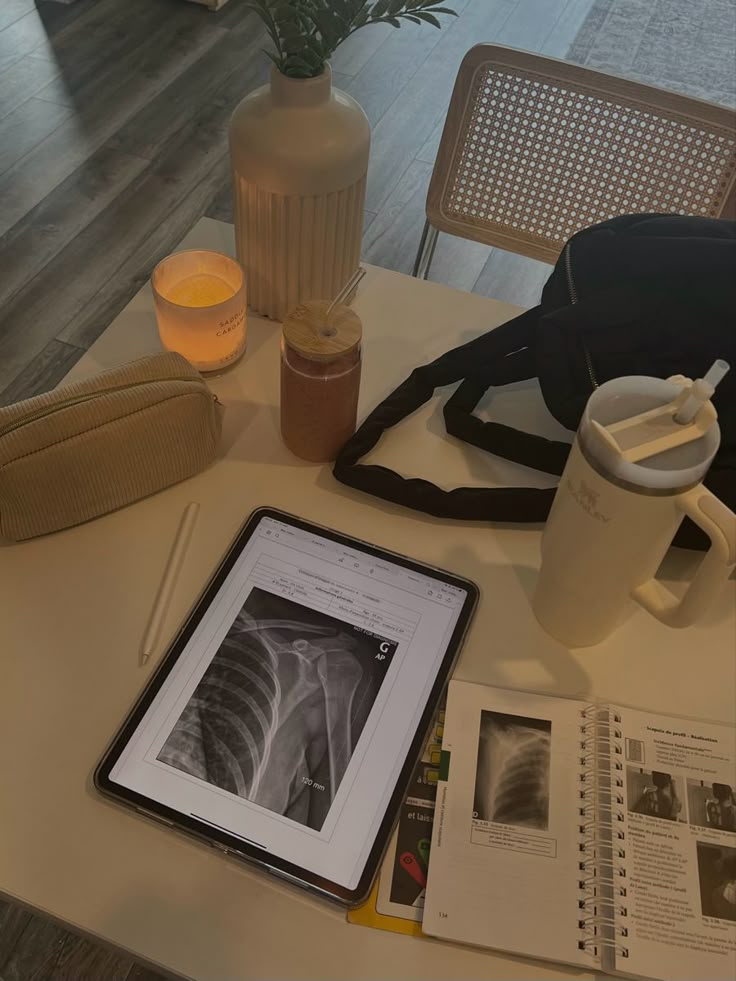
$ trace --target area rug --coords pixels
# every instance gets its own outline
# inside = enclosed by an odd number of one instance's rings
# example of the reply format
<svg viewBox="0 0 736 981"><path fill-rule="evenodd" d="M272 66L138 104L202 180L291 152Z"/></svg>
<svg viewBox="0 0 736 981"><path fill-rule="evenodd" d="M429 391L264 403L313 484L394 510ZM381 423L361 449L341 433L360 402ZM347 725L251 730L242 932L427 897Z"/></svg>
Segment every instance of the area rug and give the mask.
<svg viewBox="0 0 736 981"><path fill-rule="evenodd" d="M736 107L736 0L596 0L565 57L569 61L621 75L717 103Z"/></svg>

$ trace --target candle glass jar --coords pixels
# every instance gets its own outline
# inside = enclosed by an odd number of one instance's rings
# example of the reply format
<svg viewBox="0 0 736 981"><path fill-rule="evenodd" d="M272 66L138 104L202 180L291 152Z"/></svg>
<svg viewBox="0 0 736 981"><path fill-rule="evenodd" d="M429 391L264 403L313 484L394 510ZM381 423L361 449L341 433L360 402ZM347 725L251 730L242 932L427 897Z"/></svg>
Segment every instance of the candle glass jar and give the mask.
<svg viewBox="0 0 736 981"><path fill-rule="evenodd" d="M160 339L165 349L179 353L201 372L216 371L234 363L244 353L246 340L246 297L244 272L238 261L220 253L204 250L193 250L176 253L165 258L155 267L151 279Z"/></svg>
<svg viewBox="0 0 736 981"><path fill-rule="evenodd" d="M299 305L284 321L281 343L281 433L287 447L296 455L311 462L333 461L344 444L355 431L361 368L361 323L356 313L346 306L337 305L327 314L330 301L308 301Z"/></svg>

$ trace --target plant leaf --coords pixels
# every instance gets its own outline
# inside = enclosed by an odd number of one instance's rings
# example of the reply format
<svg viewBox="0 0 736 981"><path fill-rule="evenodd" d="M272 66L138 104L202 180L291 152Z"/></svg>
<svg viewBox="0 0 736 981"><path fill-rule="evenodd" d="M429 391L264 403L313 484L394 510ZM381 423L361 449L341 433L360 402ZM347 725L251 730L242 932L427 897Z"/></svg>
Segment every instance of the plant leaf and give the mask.
<svg viewBox="0 0 736 981"><path fill-rule="evenodd" d="M372 19L383 17L387 12L390 6L391 0L378 0L374 4L371 10L371 15Z"/></svg>
<svg viewBox="0 0 736 981"><path fill-rule="evenodd" d="M335 30L333 21L329 12L315 10L312 15L314 22L323 38L329 42L335 35Z"/></svg>
<svg viewBox="0 0 736 981"><path fill-rule="evenodd" d="M414 12L416 17L420 18L420 19L429 23L438 28L441 28L441 24L439 20L432 14L424 10L415 10Z"/></svg>
<svg viewBox="0 0 736 981"><path fill-rule="evenodd" d="M304 59L313 69L323 69L325 59L320 52L318 52L308 45L300 52L300 57Z"/></svg>
<svg viewBox="0 0 736 981"><path fill-rule="evenodd" d="M281 37L285 39L292 38L305 35L299 24L292 22L283 22L278 25Z"/></svg>
<svg viewBox="0 0 736 981"><path fill-rule="evenodd" d="M282 41L282 50L288 54L295 54L301 52L307 43L306 38L301 35L295 37L287 38Z"/></svg>
<svg viewBox="0 0 736 981"><path fill-rule="evenodd" d="M298 55L291 55L285 60L284 65L285 69L290 73L293 71L297 71L304 74L307 77L312 77L315 72L314 68L302 58Z"/></svg>
<svg viewBox="0 0 736 981"><path fill-rule="evenodd" d="M299 10L290 4L282 4L275 8L273 15L276 22L280 24L285 23L298 23L299 19Z"/></svg>

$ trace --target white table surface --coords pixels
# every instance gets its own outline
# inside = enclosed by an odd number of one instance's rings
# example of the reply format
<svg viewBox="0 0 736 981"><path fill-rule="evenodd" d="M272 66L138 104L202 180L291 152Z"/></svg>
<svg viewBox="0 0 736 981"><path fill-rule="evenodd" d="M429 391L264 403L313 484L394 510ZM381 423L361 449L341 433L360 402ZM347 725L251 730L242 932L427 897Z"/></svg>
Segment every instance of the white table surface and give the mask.
<svg viewBox="0 0 736 981"><path fill-rule="evenodd" d="M343 913L99 798L92 785L92 772L102 752L156 665L138 667L137 652L150 607L183 507L192 499L201 502L199 521L165 628L162 651L246 516L259 505L272 505L469 577L480 584L483 596L455 676L490 684L613 699L662 711L733 721L736 686L736 585L731 581L703 623L682 632L668 629L637 609L608 641L584 651L569 651L542 631L528 605L538 566L539 530L435 520L351 491L334 481L329 468L304 464L289 454L278 436L278 325L250 315L247 354L238 366L210 383L227 407L223 459L209 470L152 498L84 526L23 544L0 547L0 891L168 970L204 981L252 978L559 978L574 975L573 969L347 925ZM364 415L417 365L518 313L513 306L371 267L354 304L364 323L364 367L360 414ZM443 435L438 399L384 438L372 457L404 472L428 477L444 484L540 483L530 471L506 465ZM159 349L149 287L136 296L71 373L78 377ZM519 384L496 395L491 414L554 436L562 432L546 412L535 384ZM182 245L232 250L231 226L203 218ZM663 567L670 581L691 575L695 557L673 551Z"/></svg>

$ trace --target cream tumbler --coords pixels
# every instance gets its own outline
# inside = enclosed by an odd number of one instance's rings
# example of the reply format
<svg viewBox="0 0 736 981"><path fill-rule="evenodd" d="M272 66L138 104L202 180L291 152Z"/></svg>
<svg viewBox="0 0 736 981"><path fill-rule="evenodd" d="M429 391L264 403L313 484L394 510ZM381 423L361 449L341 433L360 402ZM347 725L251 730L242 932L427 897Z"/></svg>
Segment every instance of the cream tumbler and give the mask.
<svg viewBox="0 0 736 981"><path fill-rule="evenodd" d="M682 383L634 375L602 384L590 397L557 491L542 539L542 564L532 604L536 617L549 633L571 648L595 644L611 634L633 601L672 628L688 626L700 617L733 570L736 559L736 515L700 483L719 447L720 433L710 402L712 425L694 440L636 462L621 458L601 436L601 429L684 397ZM680 524L686 514L704 530L712 542L683 597L677 598L654 576Z"/></svg>

